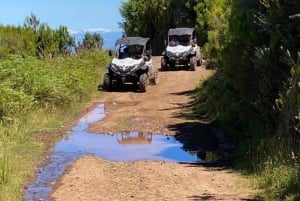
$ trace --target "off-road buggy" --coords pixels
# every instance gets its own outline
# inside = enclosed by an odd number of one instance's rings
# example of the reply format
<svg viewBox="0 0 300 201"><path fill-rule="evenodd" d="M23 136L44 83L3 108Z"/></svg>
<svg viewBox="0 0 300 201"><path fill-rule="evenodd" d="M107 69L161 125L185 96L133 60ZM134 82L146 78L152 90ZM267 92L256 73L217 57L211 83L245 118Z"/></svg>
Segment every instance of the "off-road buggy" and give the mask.
<svg viewBox="0 0 300 201"><path fill-rule="evenodd" d="M175 28L173 29L169 29L167 38L166 43L166 47L162 54L161 61L161 70L167 70L180 67L185 67L190 70L194 71L196 66L201 66L202 60L200 52L200 48L197 44L196 38L196 34L193 28Z"/></svg>
<svg viewBox="0 0 300 201"><path fill-rule="evenodd" d="M113 56L111 63L107 66L108 72L104 75L102 88L108 91L113 90L113 85L117 85L122 87L127 83L136 85L140 92L145 92L146 88L149 83L157 84L158 80L158 72L157 68L153 65L152 60L150 43L149 38L137 37L125 37L117 40L115 44L115 52L109 51L110 56Z"/></svg>

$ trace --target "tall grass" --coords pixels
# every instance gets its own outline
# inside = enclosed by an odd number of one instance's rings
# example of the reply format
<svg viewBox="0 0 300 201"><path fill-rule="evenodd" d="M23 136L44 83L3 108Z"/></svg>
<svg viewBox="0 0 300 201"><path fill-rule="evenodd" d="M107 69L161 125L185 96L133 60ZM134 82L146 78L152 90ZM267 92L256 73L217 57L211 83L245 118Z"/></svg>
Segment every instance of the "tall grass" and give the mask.
<svg viewBox="0 0 300 201"><path fill-rule="evenodd" d="M102 79L104 67L109 60L105 52L96 52L83 52L75 56L69 57L61 57L53 59L39 60L35 58L24 58L17 56L8 57L0 61L0 166L0 201L14 201L23 200L24 186L34 175L37 170L36 168L44 159L47 149L55 140L60 138L61 134L58 131L68 122L82 111L81 109L87 101L91 98L92 94L100 95L97 86Z"/></svg>
<svg viewBox="0 0 300 201"><path fill-rule="evenodd" d="M281 102L281 109L278 113L281 119L275 127L271 130L262 119L261 112L252 113L250 105L239 99L237 99L233 89L228 86L222 75L218 72L198 88L195 98L194 111L202 121L213 122L222 128L225 134L235 142L238 148L235 163L236 167L245 172L255 177L264 199L272 201L277 200L295 201L300 200L300 154L299 117L300 100L299 85L299 77L294 79L295 83L282 95Z"/></svg>
<svg viewBox="0 0 300 201"><path fill-rule="evenodd" d="M279 161L270 158L264 162L264 166L257 178L260 188L265 189L264 194L265 200L276 200L295 201L299 200L300 194L299 185L300 187L300 169L299 162L295 159L291 159L291 156L289 160L295 160L291 163L283 163Z"/></svg>

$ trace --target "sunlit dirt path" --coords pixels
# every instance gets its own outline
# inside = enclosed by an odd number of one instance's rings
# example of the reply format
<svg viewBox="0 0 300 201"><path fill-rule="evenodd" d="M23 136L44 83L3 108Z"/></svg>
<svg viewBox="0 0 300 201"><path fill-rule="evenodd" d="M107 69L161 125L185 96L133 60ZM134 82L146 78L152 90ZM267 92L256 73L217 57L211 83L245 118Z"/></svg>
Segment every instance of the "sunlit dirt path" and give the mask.
<svg viewBox="0 0 300 201"><path fill-rule="evenodd" d="M51 196L51 200L55 201L78 200L96 201L103 200L156 200L171 200L256 200L255 195L256 191L250 186L250 181L238 173L230 169L222 168L203 167L195 164L182 164L170 162L152 161L120 162L109 161L91 156L86 156L79 159L75 162L55 185L55 189ZM208 78L214 72L203 67L197 67L196 71L189 71L181 70L177 71L159 72L159 85L149 87L146 93L138 93L130 89L111 92L105 92L104 96L100 100L96 100L97 103L104 103L106 112L106 118L100 122L94 124L88 129L94 133L112 133L127 130L132 130L144 132L161 133L173 135L177 132L176 126L191 120L183 118L183 112L192 99L191 93L199 82ZM160 62L159 57L154 57L155 66L160 67Z"/></svg>

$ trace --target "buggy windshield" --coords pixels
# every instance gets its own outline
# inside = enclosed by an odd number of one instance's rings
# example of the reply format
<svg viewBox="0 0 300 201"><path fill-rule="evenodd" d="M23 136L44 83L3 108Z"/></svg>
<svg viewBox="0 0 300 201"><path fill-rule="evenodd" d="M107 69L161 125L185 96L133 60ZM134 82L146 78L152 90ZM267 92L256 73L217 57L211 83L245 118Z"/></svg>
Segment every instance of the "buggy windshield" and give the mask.
<svg viewBox="0 0 300 201"><path fill-rule="evenodd" d="M136 45L145 46L147 43L149 39L150 38L136 37L124 37L126 38L121 38L117 40L115 44L116 46L119 45Z"/></svg>
<svg viewBox="0 0 300 201"><path fill-rule="evenodd" d="M142 56L147 47L149 39L150 38L136 37L124 37L126 38L121 38L117 40L115 44L117 49L118 49L119 55L119 59L130 57L136 59L140 59Z"/></svg>
<svg viewBox="0 0 300 201"><path fill-rule="evenodd" d="M194 33L194 29L192 28L176 28L174 29L170 29L168 32L168 41L170 46L182 45L185 46L191 45L191 42L193 38Z"/></svg>
<svg viewBox="0 0 300 201"><path fill-rule="evenodd" d="M168 34L170 36L174 35L178 36L187 35L193 35L194 29L195 28L177 28L173 29L169 29Z"/></svg>

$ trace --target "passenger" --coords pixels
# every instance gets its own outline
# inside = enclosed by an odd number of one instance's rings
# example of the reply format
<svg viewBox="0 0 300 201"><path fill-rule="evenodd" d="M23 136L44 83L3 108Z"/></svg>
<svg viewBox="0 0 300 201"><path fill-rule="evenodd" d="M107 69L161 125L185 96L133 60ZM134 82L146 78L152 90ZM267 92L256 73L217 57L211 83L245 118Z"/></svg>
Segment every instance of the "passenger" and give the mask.
<svg viewBox="0 0 300 201"><path fill-rule="evenodd" d="M173 47L178 45L178 42L175 36L172 36L170 41L169 44L170 46L174 46Z"/></svg>

